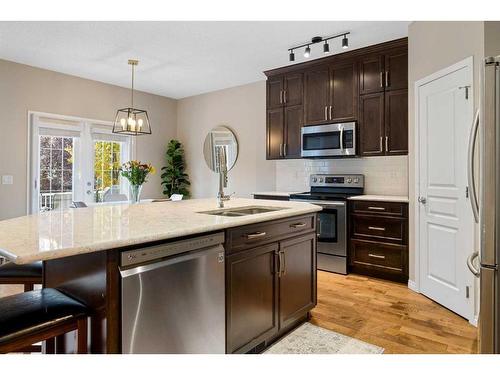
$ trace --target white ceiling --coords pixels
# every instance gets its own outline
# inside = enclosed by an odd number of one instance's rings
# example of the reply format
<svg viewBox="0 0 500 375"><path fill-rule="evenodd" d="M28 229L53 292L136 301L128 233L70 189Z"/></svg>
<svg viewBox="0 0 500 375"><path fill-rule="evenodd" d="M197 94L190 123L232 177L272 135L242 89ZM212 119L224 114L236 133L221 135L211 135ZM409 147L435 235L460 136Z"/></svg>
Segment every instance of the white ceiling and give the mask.
<svg viewBox="0 0 500 375"><path fill-rule="evenodd" d="M173 98L180 98L257 81L265 78L261 71L289 64L287 48L305 42L315 35L324 36L350 31L349 42L350 48L357 48L406 36L409 22L286 21L216 22L176 22L172 21L156 22L0 22L0 58L90 79L126 87L130 86L130 69L126 62L130 58L140 59L136 77L136 89ZM314 45L311 58L322 57L322 45ZM330 47L332 53L341 52L340 39L336 39ZM304 61L301 52L296 51L296 62Z"/></svg>

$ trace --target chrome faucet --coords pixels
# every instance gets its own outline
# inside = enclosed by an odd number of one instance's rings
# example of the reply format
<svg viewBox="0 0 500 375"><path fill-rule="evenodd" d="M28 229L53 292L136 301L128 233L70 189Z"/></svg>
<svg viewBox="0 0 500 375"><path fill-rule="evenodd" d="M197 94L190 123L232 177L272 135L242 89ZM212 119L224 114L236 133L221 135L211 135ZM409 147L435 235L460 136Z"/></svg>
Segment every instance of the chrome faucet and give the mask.
<svg viewBox="0 0 500 375"><path fill-rule="evenodd" d="M227 187L228 180L228 176L226 150L224 147L218 147L217 150L218 161L219 181L219 190L217 196L217 204L218 208L224 208L224 201L230 200L231 195L224 195L224 188Z"/></svg>

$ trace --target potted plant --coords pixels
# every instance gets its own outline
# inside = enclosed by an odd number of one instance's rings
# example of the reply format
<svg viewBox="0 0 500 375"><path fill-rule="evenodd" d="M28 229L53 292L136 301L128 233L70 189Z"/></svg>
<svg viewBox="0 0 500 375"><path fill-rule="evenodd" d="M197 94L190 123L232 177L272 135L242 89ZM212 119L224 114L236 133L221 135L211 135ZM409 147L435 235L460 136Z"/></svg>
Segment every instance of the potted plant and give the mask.
<svg viewBox="0 0 500 375"><path fill-rule="evenodd" d="M155 168L150 164L144 164L139 161L132 160L123 164L120 169L120 172L123 177L127 178L130 184L130 202L134 204L139 202L143 184L147 181L148 174L155 174Z"/></svg>
<svg viewBox="0 0 500 375"><path fill-rule="evenodd" d="M180 194L187 198L190 196L189 188L190 184L188 175L185 171L185 165L184 150L181 143L177 140L173 139L168 144L166 154L166 166L162 168L163 173L161 174L163 189L163 194L169 197L173 194Z"/></svg>

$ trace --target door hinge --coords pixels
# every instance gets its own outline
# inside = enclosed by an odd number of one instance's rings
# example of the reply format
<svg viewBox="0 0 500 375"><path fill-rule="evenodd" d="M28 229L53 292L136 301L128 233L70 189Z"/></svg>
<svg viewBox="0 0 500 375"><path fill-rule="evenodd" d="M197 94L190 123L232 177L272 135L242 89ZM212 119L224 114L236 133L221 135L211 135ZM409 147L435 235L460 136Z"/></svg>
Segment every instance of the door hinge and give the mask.
<svg viewBox="0 0 500 375"><path fill-rule="evenodd" d="M469 299L470 295L470 290L469 286L466 286L466 298Z"/></svg>
<svg viewBox="0 0 500 375"><path fill-rule="evenodd" d="M469 196L469 188L470 187L466 186L465 193L466 198L470 197Z"/></svg>
<svg viewBox="0 0 500 375"><path fill-rule="evenodd" d="M465 99L468 100L469 98L469 90L471 86L469 85L465 85L467 86L462 86L458 88L461 89L465 89Z"/></svg>

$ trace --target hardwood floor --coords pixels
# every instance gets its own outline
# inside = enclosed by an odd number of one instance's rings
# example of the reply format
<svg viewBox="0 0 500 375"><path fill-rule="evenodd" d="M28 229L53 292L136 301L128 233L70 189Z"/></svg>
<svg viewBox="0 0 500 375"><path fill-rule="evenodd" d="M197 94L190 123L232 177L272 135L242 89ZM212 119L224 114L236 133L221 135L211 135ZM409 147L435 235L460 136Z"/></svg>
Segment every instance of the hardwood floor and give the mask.
<svg viewBox="0 0 500 375"><path fill-rule="evenodd" d="M345 276L326 272L318 271L318 305L312 312L311 323L385 348L385 353L477 353L477 329L466 320L422 295L409 290L406 285L353 274Z"/></svg>

